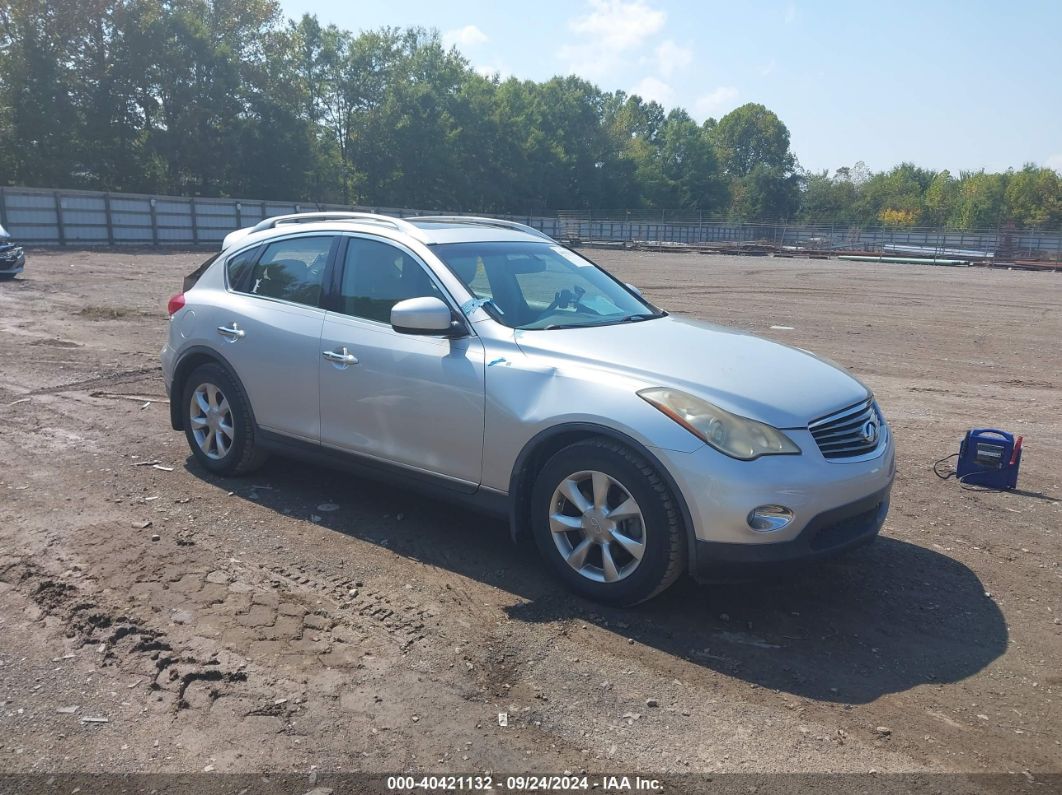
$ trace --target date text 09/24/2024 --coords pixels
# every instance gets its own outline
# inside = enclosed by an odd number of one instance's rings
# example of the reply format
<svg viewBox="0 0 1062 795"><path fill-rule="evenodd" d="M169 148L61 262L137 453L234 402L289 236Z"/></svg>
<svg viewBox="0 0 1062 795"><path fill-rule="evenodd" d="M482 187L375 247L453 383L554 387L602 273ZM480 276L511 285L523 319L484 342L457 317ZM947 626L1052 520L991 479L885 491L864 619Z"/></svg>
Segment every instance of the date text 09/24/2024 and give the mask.
<svg viewBox="0 0 1062 795"><path fill-rule="evenodd" d="M591 789L607 792L637 791L646 792L662 792L662 784L658 779L621 775L608 775L591 777L586 775L520 775L497 777L490 775L472 775L464 776L444 775L408 776L389 776L386 783L388 790L396 792L408 792L425 791L429 792L460 791L482 792L498 790L507 791L587 791Z"/></svg>

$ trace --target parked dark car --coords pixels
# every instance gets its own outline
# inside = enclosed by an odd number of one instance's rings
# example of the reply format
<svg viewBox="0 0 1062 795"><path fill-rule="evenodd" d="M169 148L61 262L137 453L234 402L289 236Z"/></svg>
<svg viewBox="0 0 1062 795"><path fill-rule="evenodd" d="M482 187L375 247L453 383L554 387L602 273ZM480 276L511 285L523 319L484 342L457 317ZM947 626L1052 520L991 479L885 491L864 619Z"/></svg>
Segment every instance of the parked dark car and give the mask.
<svg viewBox="0 0 1062 795"><path fill-rule="evenodd" d="M23 248L13 242L10 234L0 225L0 279L12 279L17 274L23 271L25 263L25 257Z"/></svg>

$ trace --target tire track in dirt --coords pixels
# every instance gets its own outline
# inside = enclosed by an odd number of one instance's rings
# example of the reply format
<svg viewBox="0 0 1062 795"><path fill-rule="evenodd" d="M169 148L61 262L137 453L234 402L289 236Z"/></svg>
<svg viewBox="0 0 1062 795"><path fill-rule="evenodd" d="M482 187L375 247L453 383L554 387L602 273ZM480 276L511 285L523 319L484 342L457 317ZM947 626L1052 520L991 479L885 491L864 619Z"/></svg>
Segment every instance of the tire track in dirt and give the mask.
<svg viewBox="0 0 1062 795"><path fill-rule="evenodd" d="M307 591L330 600L333 608L328 614L329 618L367 636L384 637L396 643L402 651L424 638L431 630L435 617L433 613L413 603L400 603L383 592L367 590L361 581L337 575L327 577L311 572L304 566L275 564L267 569L275 578L286 583L290 589Z"/></svg>
<svg viewBox="0 0 1062 795"><path fill-rule="evenodd" d="M156 365L144 367L117 371L95 377L49 387L40 388L27 392L28 395L36 395L53 394L99 387L130 383L138 381L146 376L154 374L161 377L161 365Z"/></svg>
<svg viewBox="0 0 1062 795"><path fill-rule="evenodd" d="M196 681L212 682L212 699L231 692L232 686L247 682L246 662L227 655L202 656L189 648L181 648L165 632L150 628L136 613L108 603L57 577L50 575L32 562L14 559L0 566L0 581L11 585L28 597L47 615L58 619L66 629L67 637L74 639L79 647L96 647L102 666L118 666L124 673L146 677L151 690L168 694L174 712L188 708L185 696L190 685Z"/></svg>

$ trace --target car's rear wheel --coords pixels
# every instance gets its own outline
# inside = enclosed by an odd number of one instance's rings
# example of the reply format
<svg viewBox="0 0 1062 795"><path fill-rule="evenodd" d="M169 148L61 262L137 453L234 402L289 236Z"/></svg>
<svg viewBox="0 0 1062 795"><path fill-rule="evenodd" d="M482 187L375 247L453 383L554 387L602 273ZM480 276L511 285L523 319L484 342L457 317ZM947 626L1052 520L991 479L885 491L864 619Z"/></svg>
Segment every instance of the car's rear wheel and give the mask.
<svg viewBox="0 0 1062 795"><path fill-rule="evenodd" d="M686 561L686 540L680 512L673 496L654 466L642 456L616 441L593 439L572 444L553 455L540 471L532 492L532 531L541 553L554 572L573 590L593 600L629 606L650 598L667 588L680 576Z"/></svg>
<svg viewBox="0 0 1062 795"><path fill-rule="evenodd" d="M249 402L240 384L219 365L211 363L199 366L186 378L183 399L185 409L184 424L185 434L192 452L199 464L213 473L221 475L240 475L257 469L266 460L266 453L256 445L253 422Z"/></svg>

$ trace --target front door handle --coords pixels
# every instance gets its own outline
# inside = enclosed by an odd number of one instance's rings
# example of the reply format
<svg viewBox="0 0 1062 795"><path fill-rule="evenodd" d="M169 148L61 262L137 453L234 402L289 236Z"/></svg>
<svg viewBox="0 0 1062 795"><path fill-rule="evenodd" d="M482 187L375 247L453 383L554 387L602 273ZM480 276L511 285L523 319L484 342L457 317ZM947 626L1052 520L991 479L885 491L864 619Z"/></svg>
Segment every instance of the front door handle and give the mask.
<svg viewBox="0 0 1062 795"><path fill-rule="evenodd" d="M217 327L217 332L231 341L235 341L244 337L246 332L237 323L233 322L231 327L221 326Z"/></svg>
<svg viewBox="0 0 1062 795"><path fill-rule="evenodd" d="M346 347L343 347L338 350L326 350L322 352L323 357L334 363L342 365L356 365L359 361L357 357L350 353Z"/></svg>

